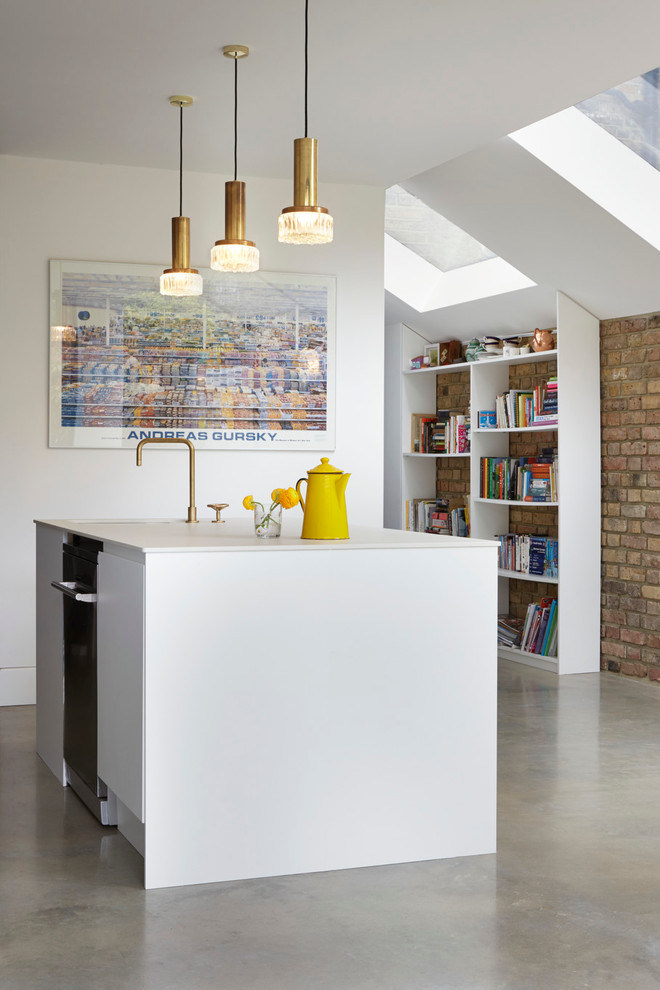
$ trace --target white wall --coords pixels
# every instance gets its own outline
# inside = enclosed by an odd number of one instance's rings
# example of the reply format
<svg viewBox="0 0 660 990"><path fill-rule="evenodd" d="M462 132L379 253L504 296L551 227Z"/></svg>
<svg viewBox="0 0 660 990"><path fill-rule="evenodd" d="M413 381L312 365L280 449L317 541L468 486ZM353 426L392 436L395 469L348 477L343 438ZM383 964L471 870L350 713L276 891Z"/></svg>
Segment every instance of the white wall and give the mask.
<svg viewBox="0 0 660 990"><path fill-rule="evenodd" d="M147 450L143 468L137 471L132 450L54 450L47 447L49 286L49 258L170 265L170 217L178 211L178 186L175 172L9 157L0 157L0 308L2 332L2 472L0 634L0 705L31 701L31 670L34 664L34 518L182 516L187 504L187 459L180 450ZM258 242L262 269L337 275L337 441L330 461L352 475L347 491L349 522L380 524L382 516L383 374L383 191L374 187L326 185L319 189L319 199L335 217L335 242L316 248L291 247L277 243L277 215L292 199L291 181L249 178L247 186L247 236ZM230 502L229 515L241 515L241 497L292 484L320 459L316 452L199 451L197 459L197 501L200 518L212 517L206 502ZM192 265L207 268L210 245L224 234L224 177L188 173L184 178L184 212L191 217ZM289 517L284 525L294 530L300 518Z"/></svg>

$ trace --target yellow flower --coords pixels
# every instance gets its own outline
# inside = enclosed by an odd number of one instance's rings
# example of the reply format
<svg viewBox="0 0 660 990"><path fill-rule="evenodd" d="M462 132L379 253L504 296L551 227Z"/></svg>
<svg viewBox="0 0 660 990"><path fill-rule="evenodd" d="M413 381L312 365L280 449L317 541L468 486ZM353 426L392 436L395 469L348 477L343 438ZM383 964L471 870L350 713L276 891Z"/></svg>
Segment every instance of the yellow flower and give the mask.
<svg viewBox="0 0 660 990"><path fill-rule="evenodd" d="M243 500L243 507L247 510L253 510L255 506L254 504L254 500L252 495L247 495Z"/></svg>
<svg viewBox="0 0 660 990"><path fill-rule="evenodd" d="M279 496L279 501L283 508L288 509L294 507L299 501L299 496L296 490L291 487L285 490L281 490Z"/></svg>
<svg viewBox="0 0 660 990"><path fill-rule="evenodd" d="M271 494L272 502L278 504L280 495L284 490L280 488L275 488Z"/></svg>

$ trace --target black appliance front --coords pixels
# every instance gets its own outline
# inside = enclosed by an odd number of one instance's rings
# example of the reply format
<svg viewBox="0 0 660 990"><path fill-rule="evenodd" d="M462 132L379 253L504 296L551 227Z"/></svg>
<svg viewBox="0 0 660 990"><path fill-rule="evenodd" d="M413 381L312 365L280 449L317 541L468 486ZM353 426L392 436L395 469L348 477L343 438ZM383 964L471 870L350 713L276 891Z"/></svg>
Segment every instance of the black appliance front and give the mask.
<svg viewBox="0 0 660 990"><path fill-rule="evenodd" d="M110 805L106 785L97 776L97 618L97 555L103 545L74 535L63 547L63 585L68 585L70 590L63 597L64 683L64 712L63 747L68 783L88 807L103 824L112 824L114 800Z"/></svg>
<svg viewBox="0 0 660 990"><path fill-rule="evenodd" d="M64 712L64 757L68 766L99 796L97 782L97 650L96 605L69 597L63 597L64 635L64 681L65 689ZM94 593L97 589L96 573L97 567L96 555L77 547L63 546L63 581L74 582L77 588Z"/></svg>

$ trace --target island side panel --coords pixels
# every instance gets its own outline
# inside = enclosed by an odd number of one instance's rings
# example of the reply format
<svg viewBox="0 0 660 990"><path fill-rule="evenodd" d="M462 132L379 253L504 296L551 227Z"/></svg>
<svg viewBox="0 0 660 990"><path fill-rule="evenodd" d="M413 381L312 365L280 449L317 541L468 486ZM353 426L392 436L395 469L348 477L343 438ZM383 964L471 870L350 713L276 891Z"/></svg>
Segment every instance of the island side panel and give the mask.
<svg viewBox="0 0 660 990"><path fill-rule="evenodd" d="M65 534L60 530L37 523L36 533L36 717L37 753L64 787L66 783L63 750L63 714L64 692L63 651L63 615L62 594L51 586L51 580L62 581L62 546Z"/></svg>
<svg viewBox="0 0 660 990"><path fill-rule="evenodd" d="M144 822L143 770L144 588L144 564L115 555L111 552L101 552L99 556L98 597L98 775L138 820Z"/></svg>
<svg viewBox="0 0 660 990"><path fill-rule="evenodd" d="M496 550L468 545L464 548L285 552L148 554L146 565L145 786L145 886L156 887L329 870L493 852L495 848L496 759Z"/></svg>

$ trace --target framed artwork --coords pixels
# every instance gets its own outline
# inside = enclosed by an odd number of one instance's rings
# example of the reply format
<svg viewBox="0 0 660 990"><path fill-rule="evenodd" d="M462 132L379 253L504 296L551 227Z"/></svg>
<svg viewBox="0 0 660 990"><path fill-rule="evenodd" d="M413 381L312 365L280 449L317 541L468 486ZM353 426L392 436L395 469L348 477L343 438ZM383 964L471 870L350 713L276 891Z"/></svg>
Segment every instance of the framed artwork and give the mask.
<svg viewBox="0 0 660 990"><path fill-rule="evenodd" d="M263 272L234 274L202 270L205 291L198 297L168 297L159 295L160 268L154 266L53 260L50 264L50 447L130 448L146 437L186 437L202 449L290 449L333 450L335 443L335 317L336 279L330 276Z"/></svg>
<svg viewBox="0 0 660 990"><path fill-rule="evenodd" d="M435 367L439 365L439 343L432 343L424 346L424 357L429 359L426 366Z"/></svg>

